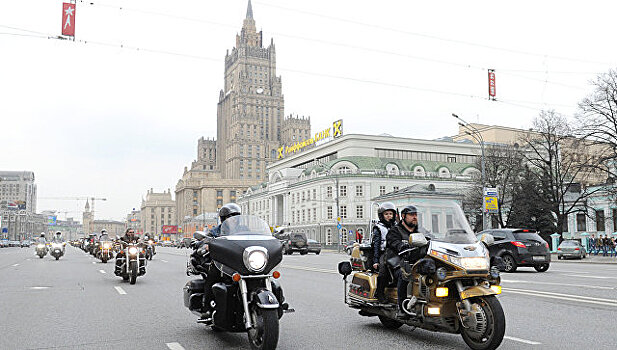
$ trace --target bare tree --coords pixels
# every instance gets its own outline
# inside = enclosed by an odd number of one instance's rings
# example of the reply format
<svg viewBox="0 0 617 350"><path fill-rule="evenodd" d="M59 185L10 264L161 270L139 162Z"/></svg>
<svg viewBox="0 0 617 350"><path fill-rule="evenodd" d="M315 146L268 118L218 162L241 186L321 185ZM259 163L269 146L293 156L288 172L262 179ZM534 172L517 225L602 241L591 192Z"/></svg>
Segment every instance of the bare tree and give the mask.
<svg viewBox="0 0 617 350"><path fill-rule="evenodd" d="M587 145L584 139L573 137L574 131L570 126L567 119L562 115L551 110L541 112L539 116L533 121L534 129L525 136L525 144L528 150L524 155L532 170L530 174L536 177L540 185L538 191L535 195L536 200L542 201L554 215L556 231L561 234L569 214L575 212L586 211L587 200L590 196L599 191L602 187L590 187L588 181L592 176L598 160L586 149Z"/></svg>

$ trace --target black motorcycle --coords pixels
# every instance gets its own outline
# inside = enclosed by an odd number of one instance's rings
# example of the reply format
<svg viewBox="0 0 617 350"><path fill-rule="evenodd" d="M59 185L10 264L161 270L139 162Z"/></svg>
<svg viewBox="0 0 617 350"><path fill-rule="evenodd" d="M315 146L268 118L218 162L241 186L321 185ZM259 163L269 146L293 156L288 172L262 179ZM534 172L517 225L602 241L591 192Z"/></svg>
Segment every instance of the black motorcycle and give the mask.
<svg viewBox="0 0 617 350"><path fill-rule="evenodd" d="M145 274L146 258L145 260L143 249L136 243L125 243L124 246L123 253L116 255L117 263L117 268L116 275L122 277L124 281L128 280L130 284L135 284L137 277Z"/></svg>
<svg viewBox="0 0 617 350"><path fill-rule="evenodd" d="M189 273L201 275L202 279L191 280L184 286L184 304L189 310L202 317L198 322L209 325L214 329L235 332L247 332L250 344L252 349L273 349L277 347L279 332L279 320L285 311L291 311L284 298L282 288L277 280L280 276L280 272L272 270L282 261L282 246L279 241L273 237L267 224L256 216L238 215L227 219L221 227L220 237L209 240L208 244L203 244L203 233L198 233L193 244L196 249L189 264ZM220 281L211 286L213 298L207 306L204 297L208 272L221 276Z"/></svg>

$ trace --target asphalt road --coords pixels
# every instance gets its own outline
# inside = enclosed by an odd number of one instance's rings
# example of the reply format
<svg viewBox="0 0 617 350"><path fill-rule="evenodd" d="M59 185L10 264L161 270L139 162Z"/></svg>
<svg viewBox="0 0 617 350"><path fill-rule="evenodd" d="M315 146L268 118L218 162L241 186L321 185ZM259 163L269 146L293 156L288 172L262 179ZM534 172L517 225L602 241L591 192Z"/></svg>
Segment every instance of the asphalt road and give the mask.
<svg viewBox="0 0 617 350"><path fill-rule="evenodd" d="M0 349L111 349L120 348L145 349L245 349L249 347L246 334L214 332L196 322L197 317L183 307L182 288L189 279L184 272L189 251L172 248L158 248L158 253L148 266L146 275L138 278L136 285L130 285L113 274L113 262L104 264L75 248L67 246L67 254L57 262L49 255L39 260L33 249L7 248L0 249ZM500 297L507 319L506 338L499 349L614 349L617 342L615 319L617 312L617 265L554 262L546 273L538 273L530 268L522 268L516 273L502 275L504 292ZM344 305L342 279L335 271L337 262L347 259L345 255L324 252L320 255L286 256L279 270L282 274L281 281L287 300L297 312L285 314L281 320L279 349L468 349L460 336L403 327L395 331L385 330L376 318L363 317Z"/></svg>

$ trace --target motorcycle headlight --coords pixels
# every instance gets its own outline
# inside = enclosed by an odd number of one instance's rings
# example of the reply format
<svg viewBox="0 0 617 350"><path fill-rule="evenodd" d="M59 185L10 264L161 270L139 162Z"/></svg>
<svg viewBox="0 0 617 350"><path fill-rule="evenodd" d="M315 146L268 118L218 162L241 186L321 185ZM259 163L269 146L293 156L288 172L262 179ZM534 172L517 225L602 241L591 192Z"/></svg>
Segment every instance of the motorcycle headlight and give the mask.
<svg viewBox="0 0 617 350"><path fill-rule="evenodd" d="M474 257L459 257L448 254L443 253L435 250L431 250L430 255L435 256L446 261L448 261L463 268L467 270L489 270L489 266L490 264L489 259L486 255Z"/></svg>
<svg viewBox="0 0 617 350"><path fill-rule="evenodd" d="M255 272L259 272L263 271L267 264L268 258L268 251L263 247L255 246L245 248L243 255L244 264L250 271Z"/></svg>
<svg viewBox="0 0 617 350"><path fill-rule="evenodd" d="M54 248L61 248L62 246L62 245L57 243L53 243L52 246Z"/></svg>
<svg viewBox="0 0 617 350"><path fill-rule="evenodd" d="M37 248L41 248L41 249L45 247L45 245L43 244L39 244L38 243Z"/></svg>
<svg viewBox="0 0 617 350"><path fill-rule="evenodd" d="M129 254L134 255L136 255L138 253L138 249L135 247L130 247L128 250Z"/></svg>
<svg viewBox="0 0 617 350"><path fill-rule="evenodd" d="M105 249L109 249L111 248L111 244L107 243L104 243L103 246Z"/></svg>

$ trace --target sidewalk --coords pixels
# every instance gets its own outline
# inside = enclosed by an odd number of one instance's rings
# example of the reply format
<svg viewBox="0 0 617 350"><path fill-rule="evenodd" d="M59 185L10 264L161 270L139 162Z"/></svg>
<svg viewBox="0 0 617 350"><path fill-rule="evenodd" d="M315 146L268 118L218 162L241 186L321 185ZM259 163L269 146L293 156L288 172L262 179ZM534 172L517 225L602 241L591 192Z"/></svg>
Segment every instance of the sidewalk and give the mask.
<svg viewBox="0 0 617 350"><path fill-rule="evenodd" d="M597 255L590 255L588 254L586 258L582 259L570 259L558 260L556 253L552 253L551 259L551 263L566 262L584 263L593 264L617 264L617 257L614 256L612 257L607 256L605 258L601 253Z"/></svg>

